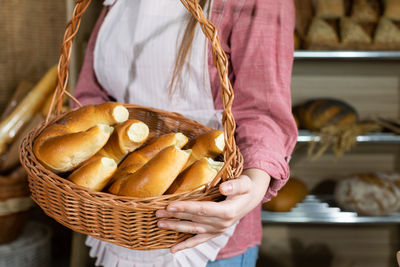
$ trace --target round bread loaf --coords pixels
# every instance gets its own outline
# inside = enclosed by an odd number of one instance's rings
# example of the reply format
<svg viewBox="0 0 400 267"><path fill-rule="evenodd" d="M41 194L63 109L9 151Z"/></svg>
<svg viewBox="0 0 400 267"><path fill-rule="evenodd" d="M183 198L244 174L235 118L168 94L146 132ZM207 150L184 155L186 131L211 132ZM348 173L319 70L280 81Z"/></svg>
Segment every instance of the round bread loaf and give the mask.
<svg viewBox="0 0 400 267"><path fill-rule="evenodd" d="M263 204L263 209L270 211L279 212L287 212L291 210L295 205L303 200L307 196L308 192L306 185L300 180L296 178L290 178L284 187L278 192L277 196L270 200L270 201Z"/></svg>
<svg viewBox="0 0 400 267"><path fill-rule="evenodd" d="M337 183L334 194L335 201L343 210L356 212L360 215L373 216L382 216L387 215L400 209L400 176L396 174L391 175L385 174L357 174L341 180Z"/></svg>
<svg viewBox="0 0 400 267"><path fill-rule="evenodd" d="M314 131L318 131L324 127L333 125L339 127L345 127L353 125L357 122L358 116L355 109L348 104L343 101L339 100L326 98L327 99L316 99L308 101L295 109L296 114L299 120L300 128L302 128Z"/></svg>

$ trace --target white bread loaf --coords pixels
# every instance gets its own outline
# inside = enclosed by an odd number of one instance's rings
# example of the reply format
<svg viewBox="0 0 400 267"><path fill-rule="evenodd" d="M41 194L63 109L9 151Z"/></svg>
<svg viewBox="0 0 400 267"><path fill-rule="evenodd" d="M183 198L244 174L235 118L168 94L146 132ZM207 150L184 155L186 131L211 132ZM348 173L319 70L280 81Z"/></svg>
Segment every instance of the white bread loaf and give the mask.
<svg viewBox="0 0 400 267"><path fill-rule="evenodd" d="M169 146L160 152L133 174L128 175L127 179L122 184L118 194L123 196L138 197L142 198L147 197L153 197L163 195L167 190L179 174L185 165L190 155L190 150L182 150L178 147L174 146Z"/></svg>
<svg viewBox="0 0 400 267"><path fill-rule="evenodd" d="M191 146L192 151L191 155L185 167L188 167L196 161L202 159L203 157L214 158L223 153L225 146L224 135L223 131L217 130L213 130L201 135L196 138L192 147Z"/></svg>
<svg viewBox="0 0 400 267"><path fill-rule="evenodd" d="M144 165L162 150L169 146L176 146L182 148L188 142L188 138L184 134L180 133L172 133L163 135L153 139L150 143L128 155L123 162L119 165L117 170L112 179L112 184L108 191L114 194L118 194L121 184L126 178L130 174L134 173Z"/></svg>
<svg viewBox="0 0 400 267"><path fill-rule="evenodd" d="M99 157L94 160L92 160L74 171L68 178L70 180L74 183L81 186L97 191L101 191L107 184L116 170L117 168L117 164L113 159L105 157Z"/></svg>
<svg viewBox="0 0 400 267"><path fill-rule="evenodd" d="M111 102L107 102L96 106L92 105L83 107L68 114L58 122L47 127L34 141L33 150L36 157L45 167L57 173L70 171L94 155L105 145L113 130L112 125L126 121L129 115L128 110L121 104Z"/></svg>
<svg viewBox="0 0 400 267"><path fill-rule="evenodd" d="M194 190L200 187L208 184L212 181L224 164L223 162L214 161L213 159L209 158L202 158L194 163L183 172L173 183L167 191L166 194L180 193Z"/></svg>
<svg viewBox="0 0 400 267"><path fill-rule="evenodd" d="M144 123L138 120L129 120L116 126L114 131L110 138L106 144L96 155L111 158L118 164L124 159L127 154L134 151L142 145L147 139L149 135L149 130L148 126Z"/></svg>
<svg viewBox="0 0 400 267"><path fill-rule="evenodd" d="M400 209L400 175L366 174L355 174L357 175L350 176L340 180L336 185L334 194L335 200L342 209L356 212L361 215L374 216L382 216L387 215Z"/></svg>

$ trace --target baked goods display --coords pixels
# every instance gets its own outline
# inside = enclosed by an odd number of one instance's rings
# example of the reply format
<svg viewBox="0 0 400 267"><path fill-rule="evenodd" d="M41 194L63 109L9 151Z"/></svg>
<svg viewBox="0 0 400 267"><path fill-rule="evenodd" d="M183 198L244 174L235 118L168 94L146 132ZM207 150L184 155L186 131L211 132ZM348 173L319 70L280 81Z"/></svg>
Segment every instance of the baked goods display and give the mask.
<svg viewBox="0 0 400 267"><path fill-rule="evenodd" d="M355 109L348 103L342 100L329 98L319 98L315 99L312 99L298 105L293 109L299 122L299 127L305 129L313 131L319 131L323 128L329 126L344 127L348 127L354 125L358 120L358 115Z"/></svg>
<svg viewBox="0 0 400 267"><path fill-rule="evenodd" d="M270 211L279 212L287 212L291 210L297 203L301 202L305 198L308 193L307 187L300 179L292 177L294 178L290 178L283 188L278 192L277 196L271 199L270 201L263 204L263 209Z"/></svg>
<svg viewBox="0 0 400 267"><path fill-rule="evenodd" d="M336 202L343 210L356 212L360 215L375 216L383 216L400 210L400 175L396 174L374 173L363 173L349 176L338 181L335 188L334 197Z"/></svg>
<svg viewBox="0 0 400 267"><path fill-rule="evenodd" d="M299 49L316 50L395 50L400 49L400 0L354 0L350 1L344 0L295 0L296 10L296 32L301 43Z"/></svg>
<svg viewBox="0 0 400 267"><path fill-rule="evenodd" d="M67 114L58 121L43 130L33 143L34 154L44 167L59 174L77 185L96 191L104 191L118 195L143 198L183 192L194 190L211 182L222 167L224 162L214 161L223 151L225 146L224 133L218 130L212 130L196 137L188 144L189 139L183 133L171 133L152 138L152 134L148 126L142 121L128 119L130 112L121 104L113 102L108 102L97 105L88 105Z"/></svg>

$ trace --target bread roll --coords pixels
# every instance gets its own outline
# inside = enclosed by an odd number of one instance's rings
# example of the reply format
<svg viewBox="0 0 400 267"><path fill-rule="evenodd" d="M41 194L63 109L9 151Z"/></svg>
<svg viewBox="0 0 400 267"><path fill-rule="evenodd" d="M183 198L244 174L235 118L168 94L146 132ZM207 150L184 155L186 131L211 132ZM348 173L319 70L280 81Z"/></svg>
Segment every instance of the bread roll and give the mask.
<svg viewBox="0 0 400 267"><path fill-rule="evenodd" d="M306 185L300 180L296 178L290 178L284 187L278 192L277 196L271 199L270 201L263 204L263 209L270 211L277 212L287 212L291 210L295 205L303 200L307 196L308 192Z"/></svg>
<svg viewBox="0 0 400 267"><path fill-rule="evenodd" d="M306 129L313 131L318 131L327 126L347 127L355 124L358 120L358 116L354 108L347 103L341 100L325 98L315 99L310 100L296 108L301 128Z"/></svg>
<svg viewBox="0 0 400 267"><path fill-rule="evenodd" d="M383 16L389 19L397 21L400 21L400 0L384 0L384 12Z"/></svg>
<svg viewBox="0 0 400 267"><path fill-rule="evenodd" d="M191 155L185 167L189 166L196 161L201 159L204 157L214 158L223 153L225 146L224 135L223 131L217 130L213 130L201 135L196 138L193 146L191 147L192 151Z"/></svg>
<svg viewBox="0 0 400 267"><path fill-rule="evenodd" d="M125 182L121 186L119 194L123 196L138 197L142 198L159 196L165 193L179 174L185 165L190 155L190 150L182 150L178 147L174 146L169 146L160 152L136 172L128 176Z"/></svg>
<svg viewBox="0 0 400 267"><path fill-rule="evenodd" d="M202 158L194 163L189 167L175 180L171 186L167 191L166 194L180 193L182 192L191 191L200 187L208 184L212 181L224 164L223 162L219 162L209 158Z"/></svg>
<svg viewBox="0 0 400 267"><path fill-rule="evenodd" d="M147 145L140 149L128 155L125 160L121 163L113 177L111 181L113 183L108 191L114 194L118 194L122 182L126 179L127 175L135 172L148 162L151 159L162 150L167 147L172 145L181 148L188 142L188 138L184 134L180 133L172 133L158 137L153 140Z"/></svg>
<svg viewBox="0 0 400 267"><path fill-rule="evenodd" d="M357 174L352 176L341 179L337 184L334 194L335 202L344 210L357 212L359 215L376 216L382 216L387 215L400 209L400 187L395 183L400 183L400 178L397 174L397 178L378 174Z"/></svg>
<svg viewBox="0 0 400 267"><path fill-rule="evenodd" d="M125 122L116 126L114 131L110 138L106 144L96 155L106 157L112 158L118 165L122 161L127 154L135 150L139 147L146 141L149 134L149 130L148 126L144 123L138 120L129 120Z"/></svg>
<svg viewBox="0 0 400 267"><path fill-rule="evenodd" d="M345 15L345 8L344 1L342 0L314 0L314 4L315 12L316 17L327 19L334 19L342 17Z"/></svg>
<svg viewBox="0 0 400 267"><path fill-rule="evenodd" d="M337 33L335 29L327 22L322 19L314 17L310 25L307 35L306 39L306 43L308 48L316 47L320 46L325 47L336 47L339 43L339 38Z"/></svg>
<svg viewBox="0 0 400 267"><path fill-rule="evenodd" d="M379 17L379 4L377 0L354 0L354 2L352 8L351 18L355 21L362 23L369 23L367 22L373 23L377 22Z"/></svg>
<svg viewBox="0 0 400 267"><path fill-rule="evenodd" d="M342 43L346 45L355 45L370 44L372 43L372 39L364 30L361 26L351 19L349 18L342 18L340 21Z"/></svg>
<svg viewBox="0 0 400 267"><path fill-rule="evenodd" d="M386 18L381 18L378 24L375 35L374 40L375 44L381 47L388 48L399 48L400 46L400 29L390 20Z"/></svg>
<svg viewBox="0 0 400 267"><path fill-rule="evenodd" d="M94 160L88 162L88 163L77 169L67 178L76 184L96 191L101 191L107 184L116 170L117 168L117 164L113 159L105 157L99 157Z"/></svg>
<svg viewBox="0 0 400 267"><path fill-rule="evenodd" d="M122 105L117 103L107 102L96 106L92 105L81 108L70 113L56 123L51 125L45 129L36 139L33 146L34 153L38 160L47 168L55 172L65 172L70 171L76 167L81 163L87 160L95 154L105 145L113 130L112 125L126 121L129 115L128 110Z"/></svg>

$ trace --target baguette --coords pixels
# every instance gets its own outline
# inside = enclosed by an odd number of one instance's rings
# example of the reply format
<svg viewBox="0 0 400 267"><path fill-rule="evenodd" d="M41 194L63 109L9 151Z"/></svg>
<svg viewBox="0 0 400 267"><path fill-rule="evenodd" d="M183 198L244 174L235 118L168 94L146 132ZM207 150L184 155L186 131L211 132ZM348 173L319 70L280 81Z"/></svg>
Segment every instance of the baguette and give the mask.
<svg viewBox="0 0 400 267"><path fill-rule="evenodd" d="M120 190L118 194L124 196L137 197L141 198L148 197L153 197L163 195L179 174L185 165L190 155L190 150L182 150L176 146L169 146L163 150L137 171L135 173L128 175L126 181L122 183Z"/></svg>
<svg viewBox="0 0 400 267"><path fill-rule="evenodd" d="M225 163L219 162L209 158L202 158L194 163L183 172L173 183L166 193L167 194L179 193L194 190L202 186L210 183L221 169Z"/></svg>
<svg viewBox="0 0 400 267"><path fill-rule="evenodd" d="M122 105L117 103L107 102L96 106L92 105L83 107L68 114L61 120L45 129L36 139L33 146L34 153L38 160L47 168L57 173L71 171L80 164L95 155L107 142L113 130L112 125L126 121L129 115L128 110Z"/></svg>
<svg viewBox="0 0 400 267"><path fill-rule="evenodd" d="M52 67L45 75L23 99L4 120L0 123L0 155L4 152L7 146L14 138L18 134L22 128L32 117L39 109L42 104L44 97L48 95L54 89L56 85L57 75L57 67Z"/></svg>
<svg viewBox="0 0 400 267"><path fill-rule="evenodd" d="M99 157L91 161L77 169L73 173L69 175L68 179L74 183L81 186L91 189L95 191L101 191L107 184L110 179L117 168L117 164L113 159L105 157Z"/></svg>
<svg viewBox="0 0 400 267"><path fill-rule="evenodd" d="M217 130L213 130L197 137L193 146L192 147L192 152L190 157L185 168L204 157L214 158L223 153L225 145L224 139L224 135L223 131Z"/></svg>
<svg viewBox="0 0 400 267"><path fill-rule="evenodd" d="M162 150L169 146L173 145L182 148L188 142L188 138L184 134L180 133L173 133L159 136L153 140L147 145L140 149L128 155L118 168L111 181L112 184L108 191L114 194L118 194L121 184L126 178L130 174L134 173L144 165Z"/></svg>
<svg viewBox="0 0 400 267"><path fill-rule="evenodd" d="M7 149L7 151L0 156L0 170L1 172L5 172L10 170L14 168L19 164L20 160L19 161L20 149L20 145L23 139L29 132L40 124L44 119L41 115L37 113L27 124L16 137Z"/></svg>
<svg viewBox="0 0 400 267"><path fill-rule="evenodd" d="M114 131L107 143L97 154L99 156L112 158L118 165L122 161L127 154L135 150L139 147L146 141L149 134L149 130L148 126L144 123L138 120L129 120L125 122L116 126Z"/></svg>

